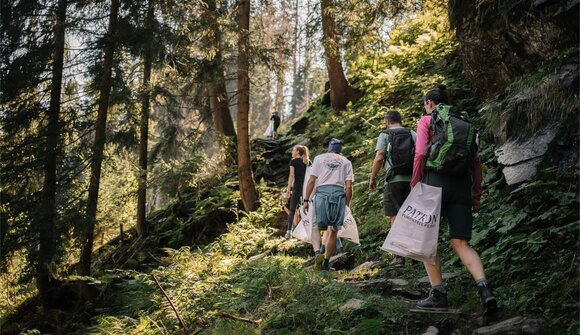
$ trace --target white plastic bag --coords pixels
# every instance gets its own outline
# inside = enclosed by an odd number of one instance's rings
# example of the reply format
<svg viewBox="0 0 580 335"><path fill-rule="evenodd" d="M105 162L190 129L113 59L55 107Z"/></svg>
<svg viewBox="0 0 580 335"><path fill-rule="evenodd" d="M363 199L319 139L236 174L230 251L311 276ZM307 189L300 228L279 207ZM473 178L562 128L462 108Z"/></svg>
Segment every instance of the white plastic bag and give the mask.
<svg viewBox="0 0 580 335"><path fill-rule="evenodd" d="M302 196L305 200L307 187L311 174L312 166L307 166L305 170L304 180L303 187L303 192ZM314 188L311 193L313 195L315 194L316 184L316 182Z"/></svg>
<svg viewBox="0 0 580 335"><path fill-rule="evenodd" d="M263 135L265 136L263 137L271 137L273 134L273 124L271 121L268 126Z"/></svg>
<svg viewBox="0 0 580 335"><path fill-rule="evenodd" d="M343 224L341 228L337 233L337 237L345 239L357 244L360 244L358 230L356 222L348 205L345 210L345 215Z"/></svg>
<svg viewBox="0 0 580 335"><path fill-rule="evenodd" d="M296 227L295 227L293 231L292 236L305 242L311 243L312 229L315 223L316 217L313 202L310 203L309 209L307 213L304 212L304 207L302 204L298 209L300 216L300 220Z"/></svg>
<svg viewBox="0 0 580 335"><path fill-rule="evenodd" d="M415 187L412 188L410 193L399 210L397 216L381 249L405 257L434 264L436 259L441 207L442 192L441 188L428 185L419 182Z"/></svg>

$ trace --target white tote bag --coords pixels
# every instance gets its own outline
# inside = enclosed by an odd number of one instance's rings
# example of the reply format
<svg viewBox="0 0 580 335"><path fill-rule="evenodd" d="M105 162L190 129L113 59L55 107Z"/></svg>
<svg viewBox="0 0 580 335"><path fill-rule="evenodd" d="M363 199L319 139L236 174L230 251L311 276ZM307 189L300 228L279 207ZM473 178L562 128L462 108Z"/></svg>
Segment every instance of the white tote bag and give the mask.
<svg viewBox="0 0 580 335"><path fill-rule="evenodd" d="M271 137L273 134L273 123L270 122L268 126L263 135L265 137Z"/></svg>
<svg viewBox="0 0 580 335"><path fill-rule="evenodd" d="M436 187L421 183L412 188L410 193L399 210L397 216L381 249L405 257L434 264L436 259L441 207L442 191L441 187Z"/></svg>
<svg viewBox="0 0 580 335"><path fill-rule="evenodd" d="M304 211L304 207L302 204L298 209L300 216L300 220L296 227L295 227L293 231L292 236L305 242L311 243L311 239L312 229L316 219L315 209L312 201L306 214Z"/></svg>
<svg viewBox="0 0 580 335"><path fill-rule="evenodd" d="M360 245L360 243L357 225L355 220L349 207L347 206L345 210L345 216L343 224L341 228L337 233L337 237L345 239Z"/></svg>

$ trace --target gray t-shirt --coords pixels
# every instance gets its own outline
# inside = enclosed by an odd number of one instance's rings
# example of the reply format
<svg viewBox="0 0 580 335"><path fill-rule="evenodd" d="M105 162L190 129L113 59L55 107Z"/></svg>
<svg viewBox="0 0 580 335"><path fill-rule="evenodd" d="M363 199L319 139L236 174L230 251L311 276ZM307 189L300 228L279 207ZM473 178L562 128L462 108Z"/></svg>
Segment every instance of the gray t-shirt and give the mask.
<svg viewBox="0 0 580 335"><path fill-rule="evenodd" d="M392 168L392 162L389 148L388 147L388 134L382 132L378 137L375 152L381 150L385 150L385 165L387 176ZM411 175L395 175L390 178L388 182L394 183L395 182L411 182ZM411 130L413 141L416 141L416 136L417 136L415 131ZM402 128L404 127L392 127L389 129Z"/></svg>
<svg viewBox="0 0 580 335"><path fill-rule="evenodd" d="M354 181L352 163L342 155L334 153L325 153L315 157L311 171L311 175L317 177L317 186L328 185L335 185L344 186L346 180Z"/></svg>

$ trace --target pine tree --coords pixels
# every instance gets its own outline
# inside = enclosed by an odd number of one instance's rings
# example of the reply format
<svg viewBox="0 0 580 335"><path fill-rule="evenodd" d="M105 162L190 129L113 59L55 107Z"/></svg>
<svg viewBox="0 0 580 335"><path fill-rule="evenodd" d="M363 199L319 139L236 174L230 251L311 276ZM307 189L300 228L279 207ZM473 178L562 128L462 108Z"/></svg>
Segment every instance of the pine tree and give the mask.
<svg viewBox="0 0 580 335"><path fill-rule="evenodd" d="M341 61L336 29L336 24L332 15L332 7L331 0L321 0L321 5L322 21L324 45L330 88L330 101L333 108L338 111L346 109L347 104L354 99L354 91L345 77Z"/></svg>
<svg viewBox="0 0 580 335"><path fill-rule="evenodd" d="M115 50L115 38L117 27L119 4L118 0L111 0L108 28L107 32L104 38L104 57L99 78L100 84L98 106L98 110L92 154L92 160L89 189L88 194L86 219L85 226L81 234L81 259L79 263L79 274L85 276L90 276L91 272L91 263L98 202L102 163L106 137L107 115L109 107L109 98L111 90L112 67ZM87 290L84 292L87 298L92 298L92 293Z"/></svg>
<svg viewBox="0 0 580 335"><path fill-rule="evenodd" d="M255 209L257 204L258 198L253 177L250 152L249 131L249 64L248 56L249 44L250 0L240 0L238 9L239 21L238 62L238 107L237 128L238 158L238 176L240 187L240 192L243 204L246 211L251 211Z"/></svg>

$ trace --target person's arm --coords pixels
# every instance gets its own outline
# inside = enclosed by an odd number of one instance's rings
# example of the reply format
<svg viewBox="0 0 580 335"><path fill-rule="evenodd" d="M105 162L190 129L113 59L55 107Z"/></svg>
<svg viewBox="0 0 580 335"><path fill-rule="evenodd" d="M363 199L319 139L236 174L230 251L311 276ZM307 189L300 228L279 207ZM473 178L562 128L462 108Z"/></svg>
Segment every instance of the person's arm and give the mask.
<svg viewBox="0 0 580 335"><path fill-rule="evenodd" d="M352 181L350 180L346 180L345 185L346 201L346 205L350 207L351 200L353 195L352 186Z"/></svg>
<svg viewBox="0 0 580 335"><path fill-rule="evenodd" d="M307 184L305 196L304 201L304 205L305 211L308 211L310 198L311 198L311 194L313 191L316 181L317 177L313 175L311 175Z"/></svg>
<svg viewBox="0 0 580 335"><path fill-rule="evenodd" d="M480 207L480 200L482 193L482 164L479 156L476 150L473 159L474 160L473 165L474 163L472 178L472 207L475 212L479 211Z"/></svg>
<svg viewBox="0 0 580 335"><path fill-rule="evenodd" d="M369 185L369 190L372 191L375 189L376 183L376 176L380 170L383 164L385 157L385 150L377 150L376 153L373 163L371 173Z"/></svg>
<svg viewBox="0 0 580 335"><path fill-rule="evenodd" d="M286 191L286 196L287 198L290 197L290 193L293 186L295 177L294 174L294 166L291 165L290 167L290 171L289 175L287 188Z"/></svg>
<svg viewBox="0 0 580 335"><path fill-rule="evenodd" d="M413 168L413 172L411 180L411 187L414 187L417 183L421 181L427 159L427 150L429 138L429 127L431 119L431 115L424 115L420 120L417 129L416 134L415 152Z"/></svg>

